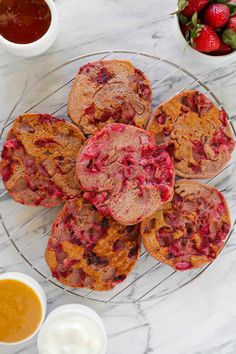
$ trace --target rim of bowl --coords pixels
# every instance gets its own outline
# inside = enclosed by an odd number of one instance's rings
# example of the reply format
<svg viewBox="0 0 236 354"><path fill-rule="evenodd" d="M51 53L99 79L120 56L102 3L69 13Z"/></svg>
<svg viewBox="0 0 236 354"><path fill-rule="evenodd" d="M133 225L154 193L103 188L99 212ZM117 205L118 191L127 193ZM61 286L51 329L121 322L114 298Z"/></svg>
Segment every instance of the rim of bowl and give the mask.
<svg viewBox="0 0 236 354"><path fill-rule="evenodd" d="M40 284L32 277L24 273L18 272L7 272L0 275L0 281L3 280L15 280L20 282L26 285L32 289L34 291L38 298L40 302L42 310L42 314L41 319L37 327L33 333L29 336L19 341L15 342L4 342L0 341L0 346L13 346L22 344L28 341L34 337L38 332L42 326L46 315L47 303L46 296L44 291Z"/></svg>
<svg viewBox="0 0 236 354"><path fill-rule="evenodd" d="M216 55L216 56L208 54L195 50L186 40L181 30L180 26L180 22L177 14L175 14L176 21L178 25L178 28L182 37L185 41L187 46L195 53L200 53L198 54L206 58L227 58L232 57L236 54L236 50L235 49L232 53L220 55Z"/></svg>
<svg viewBox="0 0 236 354"><path fill-rule="evenodd" d="M101 354L105 354L107 350L107 334L106 329L104 323L102 319L98 314L98 313L91 308L87 306L80 304L72 303L74 304L68 304L60 306L54 309L47 317L38 334L37 343L38 352L41 354L41 347L42 337L45 330L50 323L61 314L66 313L71 313L75 314L76 313L81 314L88 317L94 321L98 326L101 330L104 340L104 349L102 353L101 351Z"/></svg>
<svg viewBox="0 0 236 354"><path fill-rule="evenodd" d="M47 39L51 34L57 26L58 22L58 15L56 7L53 1L54 0L44 0L47 4L51 13L51 22L49 27L45 34L37 40L33 42L24 44L16 43L13 42L8 40L1 35L0 36L0 42L10 48L28 49L31 48L35 47L39 45Z"/></svg>

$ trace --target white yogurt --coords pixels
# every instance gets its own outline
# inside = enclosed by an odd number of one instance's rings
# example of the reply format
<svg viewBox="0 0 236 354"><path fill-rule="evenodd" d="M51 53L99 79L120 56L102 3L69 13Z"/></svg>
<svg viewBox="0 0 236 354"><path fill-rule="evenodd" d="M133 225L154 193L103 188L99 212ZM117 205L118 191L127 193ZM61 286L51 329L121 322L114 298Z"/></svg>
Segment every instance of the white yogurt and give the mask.
<svg viewBox="0 0 236 354"><path fill-rule="evenodd" d="M105 354L107 342L105 329L101 319L96 312L85 306L74 304L72 305L67 305L59 307L50 314L44 324L38 336L38 348L39 354Z"/></svg>

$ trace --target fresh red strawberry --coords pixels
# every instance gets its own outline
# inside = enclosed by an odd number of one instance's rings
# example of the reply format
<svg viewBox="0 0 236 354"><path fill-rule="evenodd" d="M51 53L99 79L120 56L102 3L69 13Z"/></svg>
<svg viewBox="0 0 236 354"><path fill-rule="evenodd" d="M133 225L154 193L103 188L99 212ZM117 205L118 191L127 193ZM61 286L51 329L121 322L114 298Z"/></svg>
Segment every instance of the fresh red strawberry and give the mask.
<svg viewBox="0 0 236 354"><path fill-rule="evenodd" d="M231 17L227 26L227 29L232 29L235 33L236 31L236 15L232 16L234 17Z"/></svg>
<svg viewBox="0 0 236 354"><path fill-rule="evenodd" d="M221 41L217 34L216 33L210 26L206 25L197 25L197 27L194 32L193 30L192 32L192 36L191 43L194 48L199 51L204 52L206 53L215 51L219 49L220 47Z"/></svg>
<svg viewBox="0 0 236 354"><path fill-rule="evenodd" d="M223 4L212 4L205 10L203 15L204 23L212 27L213 28L220 28L224 27L230 18L230 10L228 6Z"/></svg>
<svg viewBox="0 0 236 354"><path fill-rule="evenodd" d="M221 42L220 46L218 50L213 52L212 55L225 55L230 53L234 50L229 45L221 41Z"/></svg>
<svg viewBox="0 0 236 354"><path fill-rule="evenodd" d="M179 12L180 11L182 11L182 14L185 16L190 18L195 12L199 12L200 11L206 6L209 1L210 0L179 0L178 3Z"/></svg>

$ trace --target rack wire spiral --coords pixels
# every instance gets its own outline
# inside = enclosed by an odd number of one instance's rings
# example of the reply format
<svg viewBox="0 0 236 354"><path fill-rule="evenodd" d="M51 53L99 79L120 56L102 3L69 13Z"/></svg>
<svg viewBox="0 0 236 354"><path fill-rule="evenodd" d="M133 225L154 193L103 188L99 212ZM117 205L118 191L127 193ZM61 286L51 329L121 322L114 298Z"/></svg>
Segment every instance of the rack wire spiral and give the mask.
<svg viewBox="0 0 236 354"><path fill-rule="evenodd" d="M53 279L43 257L51 225L58 211L58 207L50 209L42 208L32 208L17 204L10 198L3 185L0 185L0 225L2 229L0 233L5 233L8 239L28 265L49 282L67 293L84 298L107 303L121 303L145 301L158 297L164 296L185 286L198 277L210 267L211 263L199 269L183 272L177 272L165 265L155 260L143 249L138 263L135 269L124 282L111 291L107 292L98 292L85 289L75 289L65 286ZM46 74L31 86L16 103L4 123L0 133L0 144L4 143L6 132L19 114L36 111L42 113L46 112L56 116L68 119L66 114L67 98L74 76L80 66L90 61L108 59L128 59L150 77L154 94L153 107L174 95L188 89L199 89L211 99L220 108L224 107L211 90L207 86L191 73L180 66L167 60L141 52L124 50L111 50L92 53L74 58L63 64ZM229 180L234 164L232 159L222 172L215 177L203 182L217 186L225 195L226 199L230 186ZM236 210L230 208L233 225L227 239L226 245L235 228ZM228 119L235 138L236 133L233 121ZM0 244L0 250L4 249L5 241Z"/></svg>

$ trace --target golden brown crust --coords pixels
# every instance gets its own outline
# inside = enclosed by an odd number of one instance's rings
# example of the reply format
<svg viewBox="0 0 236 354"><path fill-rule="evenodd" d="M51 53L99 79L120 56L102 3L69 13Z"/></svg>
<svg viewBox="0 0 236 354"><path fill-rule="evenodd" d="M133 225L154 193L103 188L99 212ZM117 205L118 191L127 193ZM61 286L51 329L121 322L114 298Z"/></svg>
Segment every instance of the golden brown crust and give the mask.
<svg viewBox="0 0 236 354"><path fill-rule="evenodd" d="M141 128L145 127L150 114L150 108L152 97L151 85L148 79L140 70L135 68L132 63L126 60L105 60L86 64L80 68L68 97L68 114L75 123L82 128L85 134L94 134L97 130L108 124L116 122L135 125Z"/></svg>
<svg viewBox="0 0 236 354"><path fill-rule="evenodd" d="M110 219L103 217L97 210L81 198L69 201L59 213L52 227L52 230L46 251L45 257L54 277L64 284L73 287L85 287L96 290L110 290L125 279L134 267L139 256L140 252L140 244L139 225L135 226L123 226Z"/></svg>
<svg viewBox="0 0 236 354"><path fill-rule="evenodd" d="M230 229L230 217L228 208L225 200L222 194L216 189L210 186L193 181L187 180L176 181L174 197L172 201L164 206L151 217L141 223L141 234L144 245L148 252L155 258L169 265L176 270L185 270L193 268L198 268L216 258L223 246L228 233Z"/></svg>
<svg viewBox="0 0 236 354"><path fill-rule="evenodd" d="M83 134L79 128L68 122L51 116L47 114L41 114L33 113L19 116L15 121L7 136L7 140L3 147L1 167L2 169L2 177L6 188L14 199L20 203L28 205L39 205L49 207L60 204L68 199L73 198L81 193L80 189L75 179L75 162L77 154L85 139Z"/></svg>
<svg viewBox="0 0 236 354"><path fill-rule="evenodd" d="M208 98L198 91L192 90L182 92L156 108L148 125L147 129L155 134L157 144L165 142L169 144L169 151L173 154L176 172L178 176L189 178L211 178L218 174L226 164L229 159L234 148L234 143L233 136L228 123L226 114L223 110L219 110Z"/></svg>

